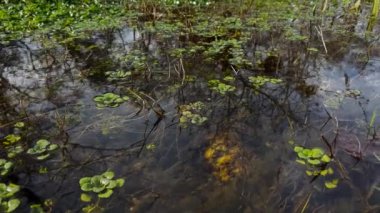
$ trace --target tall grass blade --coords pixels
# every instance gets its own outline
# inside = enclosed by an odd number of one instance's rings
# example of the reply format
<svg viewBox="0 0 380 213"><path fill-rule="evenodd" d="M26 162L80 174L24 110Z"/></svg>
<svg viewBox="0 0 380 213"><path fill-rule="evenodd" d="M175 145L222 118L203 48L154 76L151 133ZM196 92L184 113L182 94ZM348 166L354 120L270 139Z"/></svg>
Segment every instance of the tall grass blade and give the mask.
<svg viewBox="0 0 380 213"><path fill-rule="evenodd" d="M370 130L372 128L373 128L375 120L376 120L377 114L377 110L375 109L372 114L369 125Z"/></svg>
<svg viewBox="0 0 380 213"><path fill-rule="evenodd" d="M371 14L367 27L367 31L372 31L374 26L376 22L376 20L379 14L380 4L380 0L374 0L373 2Z"/></svg>

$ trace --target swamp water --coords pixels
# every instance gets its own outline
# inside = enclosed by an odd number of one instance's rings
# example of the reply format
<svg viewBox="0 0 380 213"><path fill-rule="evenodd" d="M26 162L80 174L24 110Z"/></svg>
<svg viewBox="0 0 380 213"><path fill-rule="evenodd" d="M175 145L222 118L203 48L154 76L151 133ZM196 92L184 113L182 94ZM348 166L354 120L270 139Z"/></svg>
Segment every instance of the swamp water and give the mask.
<svg viewBox="0 0 380 213"><path fill-rule="evenodd" d="M195 50L193 58L186 60L180 54L164 51L182 45L181 40L172 40L160 34L141 32L126 27L122 29L95 33L89 39L80 39L67 46L46 47L38 41L29 39L13 42L0 48L1 90L1 135L4 145L0 153L3 158L14 159L14 166L5 179L6 183L14 183L21 187L16 196L22 202L16 211L28 212L31 204L41 204L46 211L59 212L76 212L89 205L100 208L107 212L364 212L380 212L380 141L378 127L380 123L377 117L380 101L380 43L378 38L368 42L362 35L343 36L325 35L327 54L319 37L312 38L308 43L320 50L308 48L301 42L285 42L276 39L265 41L270 35L263 34L263 40L253 40L244 48L250 56L277 47L274 55L263 58L263 67L255 71L227 64L223 61L200 61ZM123 178L125 183L113 189L113 194L106 199L97 199L96 193L92 193L92 200L87 204L81 196L80 178L103 174L107 171L114 171L115 179ZM33 155L28 149L43 138L60 147ZM17 150L18 139L7 138L20 134L23 150L9 157L10 150Z"/></svg>

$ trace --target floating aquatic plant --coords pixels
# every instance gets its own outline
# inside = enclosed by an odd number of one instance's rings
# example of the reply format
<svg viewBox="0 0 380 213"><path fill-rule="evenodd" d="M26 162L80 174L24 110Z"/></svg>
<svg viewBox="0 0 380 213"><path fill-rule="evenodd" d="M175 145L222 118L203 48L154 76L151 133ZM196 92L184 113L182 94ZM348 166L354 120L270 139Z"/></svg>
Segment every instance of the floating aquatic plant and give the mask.
<svg viewBox="0 0 380 213"><path fill-rule="evenodd" d="M111 81L124 80L131 76L132 74L132 72L128 71L118 70L116 71L108 71L105 73L107 77L107 80Z"/></svg>
<svg viewBox="0 0 380 213"><path fill-rule="evenodd" d="M127 96L122 97L116 94L112 93L106 93L101 95L95 96L93 100L96 102L96 107L100 109L107 107L109 107L114 108L119 106L126 101L129 100L129 97Z"/></svg>
<svg viewBox="0 0 380 213"><path fill-rule="evenodd" d="M9 185L2 183L0 183L0 211L3 212L13 212L20 204L20 200L16 198L14 198L15 194L20 190L20 187L18 185L10 183Z"/></svg>
<svg viewBox="0 0 380 213"><path fill-rule="evenodd" d="M15 145L17 146L12 146L6 147L6 150L8 158L13 158L24 151L24 148L20 145Z"/></svg>
<svg viewBox="0 0 380 213"><path fill-rule="evenodd" d="M5 137L5 141L2 143L5 145L10 145L15 143L21 140L21 136L14 134L10 134Z"/></svg>
<svg viewBox="0 0 380 213"><path fill-rule="evenodd" d="M22 128L26 125L25 124L24 122L17 122L14 126L14 127L18 128Z"/></svg>
<svg viewBox="0 0 380 213"><path fill-rule="evenodd" d="M309 149L304 147L298 146L294 146L294 150L297 154L297 158L296 162L297 162L303 165L307 166L307 168L305 172L308 176L327 176L332 175L334 174L334 170L330 167L326 166L332 161L331 157L326 154L324 150L318 147ZM326 179L325 184L326 188L331 189L336 187L339 180L335 179L331 181Z"/></svg>
<svg viewBox="0 0 380 213"><path fill-rule="evenodd" d="M148 61L146 54L140 50L136 49L135 50L131 50L127 55L120 58L131 70L137 71L137 72L146 70L147 66L147 59Z"/></svg>
<svg viewBox="0 0 380 213"><path fill-rule="evenodd" d="M215 80L210 80L208 81L208 85L210 88L210 89L219 93L222 95L224 95L228 92L232 92L236 90L236 87L231 85L226 84L218 80L214 79Z"/></svg>
<svg viewBox="0 0 380 213"><path fill-rule="evenodd" d="M334 179L330 181L325 181L325 187L329 189L333 189L336 188L339 181L338 179Z"/></svg>
<svg viewBox="0 0 380 213"><path fill-rule="evenodd" d="M278 84L282 82L282 80L281 79L266 77L268 76L253 76L249 77L250 84L251 82L252 84L255 89L259 89L265 85L265 84L269 83L274 84Z"/></svg>
<svg viewBox="0 0 380 213"><path fill-rule="evenodd" d="M49 152L57 149L58 147L58 145L56 144L52 144L48 141L44 139L39 139L33 147L27 150L27 153L33 155L37 156L38 161L39 160L43 160L49 157L50 155L50 153Z"/></svg>
<svg viewBox="0 0 380 213"><path fill-rule="evenodd" d="M121 178L117 179L113 179L114 177L114 172L110 171L107 171L100 175L96 175L92 177L84 177L80 179L79 183L82 191L87 192L92 192L97 194L99 198L108 198L113 194L113 190L117 187L122 187L124 184L124 179ZM90 202L92 199L91 195L90 195L86 193L82 193L81 196L81 200L85 202Z"/></svg>
<svg viewBox="0 0 380 213"><path fill-rule="evenodd" d="M202 125L206 120L207 122L207 117L201 116L200 114L201 110L205 107L204 103L203 103L199 101L197 102L191 103L187 105L182 105L179 107L180 117L179 122L180 120L180 125L185 128L187 127L188 123L189 123L197 125Z"/></svg>
<svg viewBox="0 0 380 213"><path fill-rule="evenodd" d="M11 168L12 168L13 164L13 163L4 159L0 159L0 176L4 176L7 175Z"/></svg>

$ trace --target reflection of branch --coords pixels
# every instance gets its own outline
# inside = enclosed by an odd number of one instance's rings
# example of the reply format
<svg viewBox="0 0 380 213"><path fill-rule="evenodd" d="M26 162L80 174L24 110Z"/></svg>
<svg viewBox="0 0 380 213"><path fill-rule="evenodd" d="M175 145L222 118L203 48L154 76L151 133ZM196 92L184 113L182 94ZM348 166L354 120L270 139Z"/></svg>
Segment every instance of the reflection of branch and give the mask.
<svg viewBox="0 0 380 213"><path fill-rule="evenodd" d="M329 149L331 159L332 158L334 157L334 153L333 149L331 145L323 135L321 137L323 142L326 144Z"/></svg>
<svg viewBox="0 0 380 213"><path fill-rule="evenodd" d="M284 110L283 104L281 104L273 97L261 90L257 88L256 88L247 81L241 74L241 73L233 69L234 72L236 77L242 82L245 87L253 89L256 92L266 97L267 98L275 105L287 116L296 121L298 120L295 115L291 114L292 113L285 109Z"/></svg>
<svg viewBox="0 0 380 213"><path fill-rule="evenodd" d="M152 133L153 131L157 129L158 125L162 120L163 119L162 117L158 117L156 121L150 130L147 134L145 134L146 132L145 130L143 142L137 155L137 157L139 157L143 150L143 149L145 146L148 139ZM148 125L145 126L148 127Z"/></svg>

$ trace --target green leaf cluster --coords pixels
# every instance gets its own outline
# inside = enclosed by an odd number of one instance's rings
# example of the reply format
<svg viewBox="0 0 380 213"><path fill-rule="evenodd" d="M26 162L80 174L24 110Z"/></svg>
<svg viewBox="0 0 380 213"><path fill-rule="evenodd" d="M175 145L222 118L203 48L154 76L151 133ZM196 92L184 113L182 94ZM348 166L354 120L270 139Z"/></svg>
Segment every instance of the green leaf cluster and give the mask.
<svg viewBox="0 0 380 213"><path fill-rule="evenodd" d="M16 40L26 36L33 36L47 33L61 36L65 34L74 36L74 35L87 30L102 29L111 27L116 25L120 26L121 22L120 20L122 8L110 3L104 5L97 0L75 1L60 1L38 0L25 0L21 1L7 1L4 3L0 4L0 39L6 40Z"/></svg>
<svg viewBox="0 0 380 213"><path fill-rule="evenodd" d="M18 185L10 183L9 185L2 183L0 183L0 211L3 212L13 212L20 204L20 200L14 197L16 193L20 190L20 187Z"/></svg>
<svg viewBox="0 0 380 213"><path fill-rule="evenodd" d="M24 151L24 149L22 145L14 145L6 147L6 150L8 158L12 158L16 157L16 156Z"/></svg>
<svg viewBox="0 0 380 213"><path fill-rule="evenodd" d="M304 147L298 146L294 146L294 150L297 154L297 158L296 162L297 162L303 165L307 166L307 170L305 171L308 176L324 176L324 177L333 175L334 171L331 167L327 167L327 164L331 162L331 158L326 154L324 150L318 147L310 149ZM339 180L335 179L331 181L326 179L325 184L326 188L331 189L336 187ZM335 187L333 187L333 186L335 182Z"/></svg>
<svg viewBox="0 0 380 213"><path fill-rule="evenodd" d="M25 123L23 122L18 122L13 126L20 129L24 127L25 125Z"/></svg>
<svg viewBox="0 0 380 213"><path fill-rule="evenodd" d="M97 194L99 198L108 198L113 194L113 190L117 187L122 187L124 184L124 179L121 178L117 179L113 179L114 177L114 172L110 171L107 171L100 175L96 175L92 177L84 177L80 179L79 183L82 191L87 192L92 192ZM91 195L90 195L86 193L82 193L81 196L81 200L85 202L90 202L92 199Z"/></svg>
<svg viewBox="0 0 380 213"><path fill-rule="evenodd" d="M265 85L265 84L269 83L274 84L278 84L282 83L282 80L277 78L272 78L265 76L253 76L249 77L249 82L253 84L251 85L255 88L253 89L259 89Z"/></svg>
<svg viewBox="0 0 380 213"><path fill-rule="evenodd" d="M5 160L6 159L0 159L0 176L4 176L8 174L11 169L13 165L13 162Z"/></svg>
<svg viewBox="0 0 380 213"><path fill-rule="evenodd" d="M136 49L129 51L127 55L120 57L121 62L127 66L132 70L138 72L145 71L147 68L147 64L148 58L145 53L140 50Z"/></svg>
<svg viewBox="0 0 380 213"><path fill-rule="evenodd" d="M27 153L33 155L37 156L38 161L39 160L43 160L49 157L50 155L49 151L50 152L55 150L59 147L58 146L57 144L52 144L48 141L44 139L39 139L33 147L27 150Z"/></svg>
<svg viewBox="0 0 380 213"><path fill-rule="evenodd" d="M2 143L7 147L5 147L8 158L12 158L19 154L20 153L24 151L24 149L22 145L18 143L21 139L22 138L20 135L12 134L8 134L4 139L6 140Z"/></svg>
<svg viewBox="0 0 380 213"><path fill-rule="evenodd" d="M187 124L190 123L196 125L201 125L205 122L207 121L207 117L201 116L201 112L205 107L204 103L197 101L198 102L194 102L187 105L181 105L179 108L180 117L179 122L180 120L180 125L185 128L189 125Z"/></svg>
<svg viewBox="0 0 380 213"><path fill-rule="evenodd" d="M242 49L243 41L238 40L236 39L227 39L223 40L216 40L210 43L210 46L205 50L203 54L207 57L209 61L211 61L215 59L221 59L226 60L232 65L234 65L238 67L246 66L250 66L252 65L250 61L246 58L244 51L243 47Z"/></svg>
<svg viewBox="0 0 380 213"><path fill-rule="evenodd" d="M131 76L133 74L129 71L118 70L116 71L109 71L105 72L106 76L107 76L107 80L112 81L124 80Z"/></svg>
<svg viewBox="0 0 380 213"><path fill-rule="evenodd" d="M97 108L102 109L108 107L114 108L119 106L126 101L129 100L129 97L127 96L122 97L116 94L112 93L104 93L104 94L96 96L92 99L95 101L96 105Z"/></svg>
<svg viewBox="0 0 380 213"><path fill-rule="evenodd" d="M226 95L226 93L235 91L236 89L236 87L222 82L220 80L214 79L208 81L208 85L210 88L210 89L219 93L222 95Z"/></svg>
<svg viewBox="0 0 380 213"><path fill-rule="evenodd" d="M15 143L21 140L21 136L14 134L10 134L5 137L5 141L2 143L5 145L10 145Z"/></svg>

